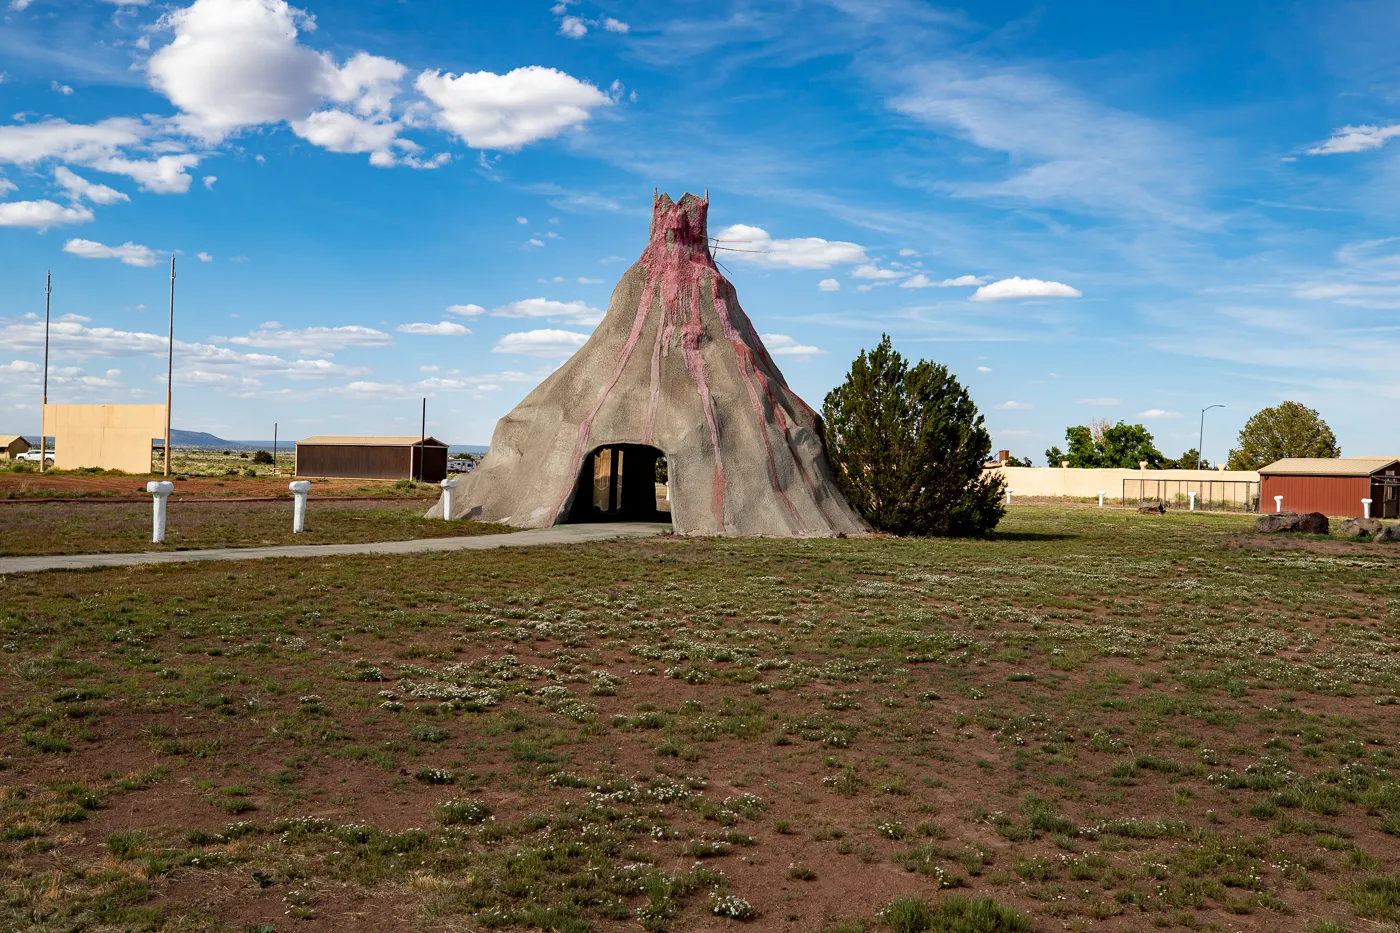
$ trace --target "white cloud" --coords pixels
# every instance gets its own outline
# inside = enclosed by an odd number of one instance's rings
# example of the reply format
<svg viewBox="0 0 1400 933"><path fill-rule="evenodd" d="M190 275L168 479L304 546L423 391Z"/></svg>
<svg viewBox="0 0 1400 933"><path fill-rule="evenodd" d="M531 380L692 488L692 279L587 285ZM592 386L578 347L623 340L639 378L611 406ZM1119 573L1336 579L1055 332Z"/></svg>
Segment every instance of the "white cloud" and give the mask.
<svg viewBox="0 0 1400 933"><path fill-rule="evenodd" d="M1033 408L1033 404L1009 400L995 406L996 409L1001 410L1010 411L1029 410Z"/></svg>
<svg viewBox="0 0 1400 933"><path fill-rule="evenodd" d="M760 339L771 355L798 356L824 355L826 351L814 346L801 344L790 336L779 334L762 334Z"/></svg>
<svg viewBox="0 0 1400 933"><path fill-rule="evenodd" d="M1149 409L1149 410L1139 413L1137 417L1151 419L1159 419L1180 418L1181 414L1177 412L1160 409Z"/></svg>
<svg viewBox="0 0 1400 933"><path fill-rule="evenodd" d="M560 20L559 33L563 36L576 39L581 38L587 34L588 30L587 26L583 20L576 16L565 16Z"/></svg>
<svg viewBox="0 0 1400 933"><path fill-rule="evenodd" d="M816 238L774 239L762 228L739 224L724 228L716 235L722 246L732 246L732 251L721 249L724 259L778 267L813 269L827 269L833 265L863 263L869 261L864 247L854 243Z"/></svg>
<svg viewBox="0 0 1400 933"><path fill-rule="evenodd" d="M449 306L445 309L447 313L467 317L478 316L486 313L486 309L480 305L472 304L455 304Z"/></svg>
<svg viewBox="0 0 1400 933"><path fill-rule="evenodd" d="M239 377L255 372L298 379L356 375L364 370L340 365L324 359L289 360L262 353L243 353L206 343L187 342L176 339L175 358L178 379L181 373L222 371ZM51 326L50 337L54 357L96 358L120 356L158 355L163 361L167 346L167 335L125 331L104 327L93 328L75 320L59 320ZM44 326L41 321L0 325L0 344L15 349L41 350L44 344Z"/></svg>
<svg viewBox="0 0 1400 933"><path fill-rule="evenodd" d="M536 248L540 248L544 246L544 242L536 238L531 238L522 245L522 249Z"/></svg>
<svg viewBox="0 0 1400 933"><path fill-rule="evenodd" d="M196 254L200 262L212 262L214 258L211 254L202 251Z"/></svg>
<svg viewBox="0 0 1400 933"><path fill-rule="evenodd" d="M41 368L40 365L32 362L21 360L15 360L11 362L12 363L0 365L0 372L16 374L21 373L39 373Z"/></svg>
<svg viewBox="0 0 1400 933"><path fill-rule="evenodd" d="M829 278L819 281L818 288L823 291L830 292L839 291L841 287L839 280L832 278Z"/></svg>
<svg viewBox="0 0 1400 933"><path fill-rule="evenodd" d="M5 178L0 177L0 197L18 190L16 185Z"/></svg>
<svg viewBox="0 0 1400 933"><path fill-rule="evenodd" d="M493 352L505 354L533 356L547 358L558 358L570 356L587 341L589 335L554 329L540 329L536 330L508 334L501 338L493 348Z"/></svg>
<svg viewBox="0 0 1400 933"><path fill-rule="evenodd" d="M924 274L920 273L899 284L901 288L954 287L967 287L980 285L987 281L987 278L969 275L964 275L953 278L947 278L935 281L930 279Z"/></svg>
<svg viewBox="0 0 1400 933"><path fill-rule="evenodd" d="M481 72L458 75L433 71L420 74L414 87L440 109L433 119L440 127L454 133L469 146L480 149L516 150L533 141L550 138L588 122L594 110L611 104L609 97L596 87L557 70L531 65L501 75Z"/></svg>
<svg viewBox="0 0 1400 933"><path fill-rule="evenodd" d="M59 166L54 169L54 178L65 190L70 198L76 201L84 198L96 204L107 205L130 200L128 195L107 186L90 182L63 166Z"/></svg>
<svg viewBox="0 0 1400 933"><path fill-rule="evenodd" d="M463 325L453 322L444 321L435 324L431 323L412 323L397 325L396 330L403 333L421 335L450 336L470 336L473 332Z"/></svg>
<svg viewBox="0 0 1400 933"><path fill-rule="evenodd" d="M395 164L392 152L400 127L399 123L366 119L341 110L331 109L312 113L304 119L291 121L291 127L296 135L331 152L344 153L382 153L376 163Z"/></svg>
<svg viewBox="0 0 1400 933"><path fill-rule="evenodd" d="M546 365L532 373L516 371L506 371L495 373L464 375L456 374L442 377L434 376L425 379L415 384L415 388L439 390L454 390L499 391L502 383L525 383L532 384L540 382L552 372L554 367Z"/></svg>
<svg viewBox="0 0 1400 933"><path fill-rule="evenodd" d="M1101 406L1116 406L1122 404L1122 400L1117 398L1109 397L1094 397L1090 398L1081 398L1077 400L1077 404Z"/></svg>
<svg viewBox="0 0 1400 933"><path fill-rule="evenodd" d="M602 284L604 280L590 278L582 276L576 278L577 284L590 285Z"/></svg>
<svg viewBox="0 0 1400 933"><path fill-rule="evenodd" d="M582 301L563 302L541 298L531 298L514 302L495 309L490 313L494 316L505 318L526 318L543 319L575 325L595 325L601 321L605 312Z"/></svg>
<svg viewBox="0 0 1400 933"><path fill-rule="evenodd" d="M1400 123L1385 126L1371 125L1345 126L1335 131L1330 138L1318 146L1306 150L1311 155L1326 155L1358 152L1380 148L1391 139L1400 136Z"/></svg>
<svg viewBox="0 0 1400 933"><path fill-rule="evenodd" d="M97 170L132 177L145 190L160 194L183 194L188 192L192 179L186 172L201 161L201 155L188 154L164 155L152 160L132 160L120 157L107 157L94 159L86 163Z"/></svg>
<svg viewBox="0 0 1400 933"><path fill-rule="evenodd" d="M0 126L0 162L28 165L51 158L69 162L87 163L96 158L113 155L123 148L140 144L153 130L140 120L129 118L112 118L93 124L73 124L60 120Z"/></svg>
<svg viewBox="0 0 1400 933"><path fill-rule="evenodd" d="M628 23L611 17L604 17L600 24L605 31L621 34L626 34L630 32L630 27Z"/></svg>
<svg viewBox="0 0 1400 933"><path fill-rule="evenodd" d="M989 373L993 371L991 367L988 367L984 365L980 365L976 367L976 371L980 373Z"/></svg>
<svg viewBox="0 0 1400 933"><path fill-rule="evenodd" d="M376 329L359 325L325 326L314 326L296 329L284 329L277 321L269 321L247 334L233 337L211 337L210 340L263 349L294 349L306 355L326 354L340 349L388 347L394 342L392 336Z"/></svg>
<svg viewBox="0 0 1400 933"><path fill-rule="evenodd" d="M529 222L527 217L521 216L516 217L516 222L521 225L527 225Z"/></svg>
<svg viewBox="0 0 1400 933"><path fill-rule="evenodd" d="M865 264L859 266L850 273L855 278L883 281L887 281L902 278L906 273L890 269L882 269L872 264Z"/></svg>
<svg viewBox="0 0 1400 933"><path fill-rule="evenodd" d="M1082 292L1063 283L1039 280L1034 278L1026 279L1016 276L981 286L969 299L975 301L984 301L1027 298L1075 298L1082 297Z"/></svg>
<svg viewBox="0 0 1400 933"><path fill-rule="evenodd" d="M71 86L54 81L51 81L51 89L56 92L64 96L70 96L74 94L74 90Z"/></svg>
<svg viewBox="0 0 1400 933"><path fill-rule="evenodd" d="M78 238L67 240L63 248L64 252L86 259L118 259L124 264L141 267L155 266L160 256L156 251L146 246L133 243L129 241L119 246L108 246L96 241Z"/></svg>
<svg viewBox="0 0 1400 933"><path fill-rule="evenodd" d="M917 251L910 248L904 248L899 250L899 256L906 258L916 257L920 255Z"/></svg>
<svg viewBox="0 0 1400 933"><path fill-rule="evenodd" d="M213 175L208 175L203 177L202 181L206 190L211 190L218 179L218 177Z"/></svg>
<svg viewBox="0 0 1400 933"><path fill-rule="evenodd" d="M329 89L332 62L297 42L298 25L314 25L307 15L281 0L196 0L190 6L165 14L159 25L174 32L174 39L151 56L146 65L152 85L182 111L181 124L189 131L215 142L244 127L302 118L312 112Z"/></svg>
<svg viewBox="0 0 1400 933"><path fill-rule="evenodd" d="M92 211L82 206L65 207L49 200L0 202L0 227L29 227L42 230L65 224L87 222L95 219Z"/></svg>
<svg viewBox="0 0 1400 933"><path fill-rule="evenodd" d="M406 397L409 393L406 387L400 384L365 381L354 381L341 386L332 386L321 390L324 394L335 395L364 400L393 399Z"/></svg>

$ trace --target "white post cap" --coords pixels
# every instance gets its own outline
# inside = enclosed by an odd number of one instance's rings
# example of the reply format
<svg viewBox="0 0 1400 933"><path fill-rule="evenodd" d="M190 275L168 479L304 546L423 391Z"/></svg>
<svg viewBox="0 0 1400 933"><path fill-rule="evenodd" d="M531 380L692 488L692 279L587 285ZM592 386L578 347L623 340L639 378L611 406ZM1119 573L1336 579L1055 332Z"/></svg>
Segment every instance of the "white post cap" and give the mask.
<svg viewBox="0 0 1400 933"><path fill-rule="evenodd" d="M311 487L311 482L304 480L289 482L289 490L296 494L308 494Z"/></svg>
<svg viewBox="0 0 1400 933"><path fill-rule="evenodd" d="M173 491L174 487L172 482L166 481L149 481L146 486L147 492L155 496L162 497L170 495Z"/></svg>
<svg viewBox="0 0 1400 933"><path fill-rule="evenodd" d="M445 489L453 489L457 484L457 477L448 477L440 481L439 485Z"/></svg>

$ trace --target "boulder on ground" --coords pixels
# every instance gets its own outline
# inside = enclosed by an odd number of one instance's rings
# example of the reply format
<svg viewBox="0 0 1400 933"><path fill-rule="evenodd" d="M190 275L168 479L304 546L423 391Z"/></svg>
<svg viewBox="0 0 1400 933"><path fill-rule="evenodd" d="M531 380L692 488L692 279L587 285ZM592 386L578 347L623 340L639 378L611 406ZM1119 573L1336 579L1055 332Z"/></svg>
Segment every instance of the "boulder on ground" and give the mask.
<svg viewBox="0 0 1400 933"><path fill-rule="evenodd" d="M1300 533L1325 535L1329 534L1330 524L1326 515L1320 512L1311 512L1299 515L1299 521L1292 530Z"/></svg>
<svg viewBox="0 0 1400 933"><path fill-rule="evenodd" d="M1342 522L1338 530L1339 534L1346 537L1363 537L1372 538L1383 530L1383 526L1379 519L1372 518L1349 518Z"/></svg>
<svg viewBox="0 0 1400 933"><path fill-rule="evenodd" d="M1165 514L1166 510L1166 503L1152 503L1138 506L1137 512L1141 514Z"/></svg>
<svg viewBox="0 0 1400 933"><path fill-rule="evenodd" d="M1258 533L1274 533L1295 531L1300 518L1297 512L1284 511L1262 515L1256 521L1254 530Z"/></svg>
<svg viewBox="0 0 1400 933"><path fill-rule="evenodd" d="M1386 525L1373 539L1373 543L1392 542L1400 541L1400 525Z"/></svg>

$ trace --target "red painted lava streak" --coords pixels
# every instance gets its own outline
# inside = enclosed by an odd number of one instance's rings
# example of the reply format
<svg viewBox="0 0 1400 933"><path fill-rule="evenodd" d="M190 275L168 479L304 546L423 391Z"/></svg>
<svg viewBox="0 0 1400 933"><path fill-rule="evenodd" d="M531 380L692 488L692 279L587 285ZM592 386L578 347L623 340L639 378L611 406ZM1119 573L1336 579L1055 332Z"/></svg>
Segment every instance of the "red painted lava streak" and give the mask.
<svg viewBox="0 0 1400 933"><path fill-rule="evenodd" d="M683 328L682 343L686 368L700 393L715 459L712 507L720 531L724 526L724 475L717 424L700 347L703 332L699 304L701 275L706 271L718 275L708 248L706 229L708 202L691 199L690 210L683 209L681 203L673 203L662 210L655 201L649 242L638 263L647 271L647 279L629 337L621 350L613 377L603 389L586 419L580 424L567 482L557 501L551 523L557 521L574 485L589 443L591 425L617 383L638 342L658 289L668 337L678 298L683 288L691 293L691 313ZM662 341L660 334L653 350L651 394L644 434L650 440L656 397L659 392L659 354ZM664 322L656 322L659 333Z"/></svg>

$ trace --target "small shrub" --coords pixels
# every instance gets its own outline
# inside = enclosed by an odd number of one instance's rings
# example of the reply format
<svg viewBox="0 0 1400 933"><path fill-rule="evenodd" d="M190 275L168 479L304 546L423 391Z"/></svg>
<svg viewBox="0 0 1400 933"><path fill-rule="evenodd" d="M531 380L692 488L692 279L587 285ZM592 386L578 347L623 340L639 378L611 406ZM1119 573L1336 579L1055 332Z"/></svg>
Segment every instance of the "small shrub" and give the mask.
<svg viewBox="0 0 1400 933"><path fill-rule="evenodd" d="M1007 907L989 898L966 899L962 897L950 896L943 899L933 908L920 898L901 898L891 903L881 914L881 919L896 933L999 933L1024 933L1032 928L1029 916L1013 908Z"/></svg>
<svg viewBox="0 0 1400 933"><path fill-rule="evenodd" d="M438 805L438 813L440 821L445 825L472 824L478 824L486 820L490 815L490 809L480 801L468 799L444 801Z"/></svg>

